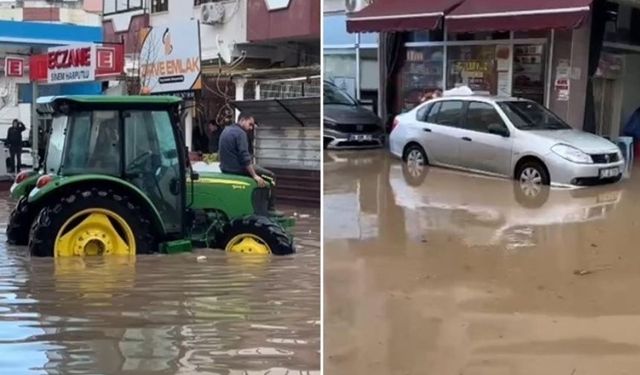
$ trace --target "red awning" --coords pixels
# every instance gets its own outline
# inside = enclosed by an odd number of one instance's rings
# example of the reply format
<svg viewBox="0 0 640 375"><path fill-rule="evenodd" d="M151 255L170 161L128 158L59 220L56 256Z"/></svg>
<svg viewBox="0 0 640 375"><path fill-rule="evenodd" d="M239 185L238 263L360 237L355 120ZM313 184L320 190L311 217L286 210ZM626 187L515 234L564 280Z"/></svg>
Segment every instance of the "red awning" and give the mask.
<svg viewBox="0 0 640 375"><path fill-rule="evenodd" d="M579 27L590 12L590 7L592 0L467 0L446 16L446 22L447 30L451 32L509 31L535 30L546 29L570 29Z"/></svg>
<svg viewBox="0 0 640 375"><path fill-rule="evenodd" d="M372 4L358 12L350 15L347 21L347 29L349 33L364 32L402 31L421 30L430 30L437 29L441 24L442 19L447 12L464 0L377 0Z"/></svg>

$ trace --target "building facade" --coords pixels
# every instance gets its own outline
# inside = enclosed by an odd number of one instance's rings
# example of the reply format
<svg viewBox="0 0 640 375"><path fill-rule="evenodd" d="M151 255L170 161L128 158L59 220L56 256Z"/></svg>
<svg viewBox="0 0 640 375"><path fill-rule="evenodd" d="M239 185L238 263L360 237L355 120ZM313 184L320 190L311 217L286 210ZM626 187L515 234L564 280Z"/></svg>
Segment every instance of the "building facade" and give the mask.
<svg viewBox="0 0 640 375"><path fill-rule="evenodd" d="M635 92L636 63L634 59L638 53L638 2L634 0L605 1L577 0L556 0L511 2L468 0L442 0L430 2L378 0L347 16L347 29L353 35L380 33L379 54L385 58L379 65L380 99L380 112L388 122L397 114L414 108L425 89L447 89L466 85L477 91L495 95L507 95L531 99L547 106L557 113L573 127L611 137L618 137L624 123L639 104Z"/></svg>
<svg viewBox="0 0 640 375"><path fill-rule="evenodd" d="M346 28L347 14L363 9L371 1L333 0L324 0L323 16L324 30L323 39L324 79L331 81L355 98L372 104L373 110L377 109L379 83L378 44L378 33L349 33Z"/></svg>

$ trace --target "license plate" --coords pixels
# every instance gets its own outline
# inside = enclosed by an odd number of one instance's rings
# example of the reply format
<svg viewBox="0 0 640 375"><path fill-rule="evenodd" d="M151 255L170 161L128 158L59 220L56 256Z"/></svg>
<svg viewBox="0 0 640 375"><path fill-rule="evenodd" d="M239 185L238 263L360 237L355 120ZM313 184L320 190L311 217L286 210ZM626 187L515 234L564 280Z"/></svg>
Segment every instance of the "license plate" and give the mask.
<svg viewBox="0 0 640 375"><path fill-rule="evenodd" d="M620 172L619 168L615 167L617 168L611 168L601 169L600 172L600 178L610 178L618 176Z"/></svg>
<svg viewBox="0 0 640 375"><path fill-rule="evenodd" d="M352 135L350 136L350 140L355 141L368 141L372 140L372 135L368 134L364 134L362 135Z"/></svg>

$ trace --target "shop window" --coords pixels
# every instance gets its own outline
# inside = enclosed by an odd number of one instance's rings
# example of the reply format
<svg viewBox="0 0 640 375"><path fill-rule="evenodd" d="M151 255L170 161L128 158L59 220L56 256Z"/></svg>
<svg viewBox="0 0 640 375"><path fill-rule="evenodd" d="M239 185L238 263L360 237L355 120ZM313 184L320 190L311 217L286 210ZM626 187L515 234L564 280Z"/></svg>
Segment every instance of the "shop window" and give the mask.
<svg viewBox="0 0 640 375"><path fill-rule="evenodd" d="M506 40L510 39L510 32L506 31L507 32L488 32L466 33L448 33L448 41L469 41L492 40Z"/></svg>
<svg viewBox="0 0 640 375"><path fill-rule="evenodd" d="M406 33L406 42L438 42L443 41L444 32L440 29L436 30L413 31Z"/></svg>
<svg viewBox="0 0 640 375"><path fill-rule="evenodd" d="M508 80L509 62L509 49L507 45L506 50L506 56L504 48L498 49L496 45L476 45L474 46L448 46L447 78L447 89L462 86L467 86L474 91L488 93L492 95L498 95L498 64L501 71L506 72L507 76L501 75L502 80ZM503 84L508 87L508 82Z"/></svg>
<svg viewBox="0 0 640 375"><path fill-rule="evenodd" d="M402 90L401 95L401 107L402 111L406 111L410 110L420 103L420 99L425 91L429 91L443 88L443 72L444 62L443 47L407 47L405 60L401 70L399 86Z"/></svg>
<svg viewBox="0 0 640 375"><path fill-rule="evenodd" d="M356 62L355 49L347 49L343 50L324 50L324 75L325 79L337 85L353 97L356 97Z"/></svg>
<svg viewBox="0 0 640 375"><path fill-rule="evenodd" d="M168 7L168 0L152 0L152 4L151 11L153 13L163 12L167 12L169 10Z"/></svg>
<svg viewBox="0 0 640 375"><path fill-rule="evenodd" d="M544 104L546 60L545 47L541 44L537 45L514 45L513 78L512 96L530 99L540 104Z"/></svg>

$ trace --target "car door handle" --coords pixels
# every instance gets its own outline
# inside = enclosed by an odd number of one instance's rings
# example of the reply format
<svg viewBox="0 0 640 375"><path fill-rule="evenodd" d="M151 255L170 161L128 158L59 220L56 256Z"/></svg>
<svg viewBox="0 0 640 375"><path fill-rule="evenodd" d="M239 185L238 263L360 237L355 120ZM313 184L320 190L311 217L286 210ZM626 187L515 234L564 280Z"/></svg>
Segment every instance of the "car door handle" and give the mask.
<svg viewBox="0 0 640 375"><path fill-rule="evenodd" d="M461 139L465 141L470 142L472 141L472 139L468 137L462 137Z"/></svg>
<svg viewBox="0 0 640 375"><path fill-rule="evenodd" d="M423 131L428 132L432 132L432 130L428 128L423 128Z"/></svg>

